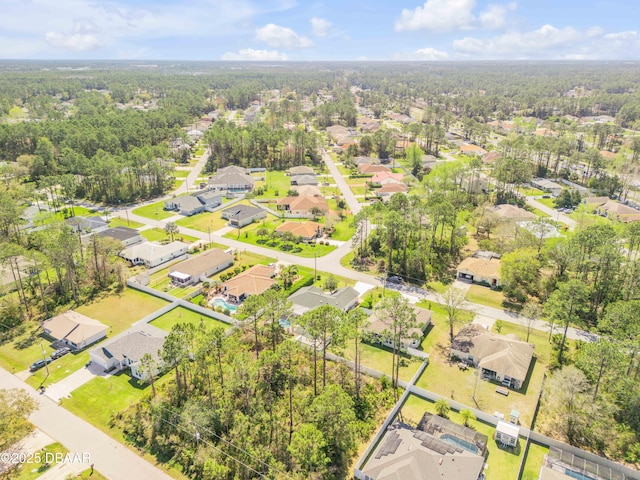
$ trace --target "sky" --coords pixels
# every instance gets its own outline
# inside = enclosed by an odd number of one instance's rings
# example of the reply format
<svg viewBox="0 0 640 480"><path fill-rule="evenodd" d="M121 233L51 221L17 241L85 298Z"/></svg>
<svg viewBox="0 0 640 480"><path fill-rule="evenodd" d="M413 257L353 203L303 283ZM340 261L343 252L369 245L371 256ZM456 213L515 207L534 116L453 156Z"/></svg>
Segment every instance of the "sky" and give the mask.
<svg viewBox="0 0 640 480"><path fill-rule="evenodd" d="M425 0L326 0L317 2L300 0L83 0L0 0L0 59L104 59L155 60L356 61L360 60L387 61L552 60L640 60L640 2L636 0Z"/></svg>

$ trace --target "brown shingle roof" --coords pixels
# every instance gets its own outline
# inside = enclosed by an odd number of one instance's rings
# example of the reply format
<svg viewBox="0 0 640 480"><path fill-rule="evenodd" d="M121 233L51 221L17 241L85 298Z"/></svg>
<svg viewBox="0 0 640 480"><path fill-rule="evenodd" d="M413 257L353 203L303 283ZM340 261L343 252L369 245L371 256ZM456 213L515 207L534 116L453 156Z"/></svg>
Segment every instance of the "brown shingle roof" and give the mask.
<svg viewBox="0 0 640 480"><path fill-rule="evenodd" d="M309 196L303 195L298 195L300 196L286 197L278 200L278 205L288 205L290 210L295 211L309 211L313 208L316 207L325 212L329 210L328 205L324 197Z"/></svg>
<svg viewBox="0 0 640 480"><path fill-rule="evenodd" d="M484 258L468 257L461 262L458 267L458 270L465 270L473 272L474 276L479 276L488 278L493 277L500 278L500 260L496 258L492 258L488 259Z"/></svg>
<svg viewBox="0 0 640 480"><path fill-rule="evenodd" d="M84 340L97 334L102 331L106 331L108 327L99 321L91 318L72 310L68 311L46 320L42 324L44 330L52 337L58 340L67 340L77 345L81 344Z"/></svg>
<svg viewBox="0 0 640 480"><path fill-rule="evenodd" d="M269 288L277 282L272 278L275 273L275 268L258 264L241 273L235 277L221 284L227 292L239 298L241 296L258 295L265 292Z"/></svg>
<svg viewBox="0 0 640 480"><path fill-rule="evenodd" d="M316 222L297 222L287 221L277 227L276 230L278 232L290 232L294 235L303 237L304 238L311 238L318 234L318 232L322 232L322 225Z"/></svg>

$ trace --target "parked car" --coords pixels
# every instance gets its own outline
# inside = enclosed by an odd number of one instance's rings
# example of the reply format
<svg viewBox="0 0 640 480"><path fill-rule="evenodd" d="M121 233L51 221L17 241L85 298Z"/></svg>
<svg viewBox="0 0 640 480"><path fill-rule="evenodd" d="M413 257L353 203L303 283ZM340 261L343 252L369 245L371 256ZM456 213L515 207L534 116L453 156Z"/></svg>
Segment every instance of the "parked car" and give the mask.
<svg viewBox="0 0 640 480"><path fill-rule="evenodd" d="M401 283L402 281L402 279L398 276L394 276L396 275L387 277L387 282L394 283Z"/></svg>
<svg viewBox="0 0 640 480"><path fill-rule="evenodd" d="M36 361L30 366L29 371L33 372L41 368L50 363L51 363L52 359L49 357L47 357L45 362L45 359Z"/></svg>
<svg viewBox="0 0 640 480"><path fill-rule="evenodd" d="M55 360L69 353L70 353L71 349L68 347L64 347L59 349L58 349L51 354L51 359Z"/></svg>

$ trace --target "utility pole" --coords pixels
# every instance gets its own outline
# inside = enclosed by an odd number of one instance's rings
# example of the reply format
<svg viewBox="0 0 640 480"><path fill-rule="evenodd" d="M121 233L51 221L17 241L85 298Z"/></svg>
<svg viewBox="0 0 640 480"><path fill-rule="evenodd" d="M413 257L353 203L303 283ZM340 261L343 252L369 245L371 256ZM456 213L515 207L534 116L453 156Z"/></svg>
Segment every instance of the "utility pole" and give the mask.
<svg viewBox="0 0 640 480"><path fill-rule="evenodd" d="M314 251L314 284L317 279L317 252Z"/></svg>
<svg viewBox="0 0 640 480"><path fill-rule="evenodd" d="M41 350L43 355L43 361L45 362L45 366L46 372L47 374L45 378L42 382L42 386L49 376L49 371L48 364L47 360L46 353L43 346L42 341L40 341Z"/></svg>

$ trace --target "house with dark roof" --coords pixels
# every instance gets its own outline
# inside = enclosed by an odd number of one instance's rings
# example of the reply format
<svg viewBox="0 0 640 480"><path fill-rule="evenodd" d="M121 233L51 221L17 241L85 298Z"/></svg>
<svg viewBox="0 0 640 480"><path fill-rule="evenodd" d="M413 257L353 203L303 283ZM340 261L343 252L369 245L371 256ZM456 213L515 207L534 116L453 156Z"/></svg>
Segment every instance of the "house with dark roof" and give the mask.
<svg viewBox="0 0 640 480"><path fill-rule="evenodd" d="M168 276L175 285L182 286L193 285L203 281L207 281L208 277L217 273L233 265L234 257L222 250L217 248L213 248L174 265L170 267Z"/></svg>
<svg viewBox="0 0 640 480"><path fill-rule="evenodd" d="M318 186L319 182L315 174L303 174L301 175L292 175L290 179L291 186L296 186L309 185Z"/></svg>
<svg viewBox="0 0 640 480"><path fill-rule="evenodd" d="M71 227L75 233L84 233L99 232L108 229L108 224L102 217L98 216L85 217L81 216L76 216L65 219L65 223Z"/></svg>
<svg viewBox="0 0 640 480"><path fill-rule="evenodd" d="M255 221L266 217L266 211L260 208L242 204L237 204L221 211L221 217L223 219L228 220L228 226L236 228L241 228L254 222Z"/></svg>
<svg viewBox="0 0 640 480"><path fill-rule="evenodd" d="M156 374L164 368L160 354L168 332L146 323L143 323L124 332L96 347L89 352L91 362L100 366L106 371L121 371L129 368L132 376L138 379L144 380L144 373L140 371L140 360L146 354L150 354L157 366Z"/></svg>
<svg viewBox="0 0 640 480"><path fill-rule="evenodd" d="M95 235L100 238L111 238L120 241L124 247L127 247L144 241L144 237L135 229L130 228L122 226L117 227L109 228L100 232Z"/></svg>
<svg viewBox="0 0 640 480"><path fill-rule="evenodd" d="M106 337L108 329L106 325L97 320L91 318L72 310L67 311L42 322L42 327L45 334L56 341L64 344L75 350L80 350Z"/></svg>
<svg viewBox="0 0 640 480"><path fill-rule="evenodd" d="M206 192L196 193L189 195L178 196L164 202L164 210L177 211L183 215L189 216L206 211L212 211L222 204L222 195L215 191L208 191Z"/></svg>
<svg viewBox="0 0 640 480"><path fill-rule="evenodd" d="M236 166L229 166L218 170L215 175L209 178L208 184L210 189L222 191L235 192L249 192L253 190L254 184L254 178L248 173L247 169Z"/></svg>
<svg viewBox="0 0 640 480"><path fill-rule="evenodd" d="M400 349L405 350L408 348L415 348L419 347L427 329L431 324L432 312L415 306L411 306L416 316L416 327L409 329L406 337L401 339ZM366 329L378 342L390 348L394 348L394 342L385 336L384 332L390 328L390 320L383 316L381 310L377 309L373 311L368 320Z"/></svg>
<svg viewBox="0 0 640 480"><path fill-rule="evenodd" d="M301 315L307 311L312 310L323 305L331 305L338 309L346 312L355 306L358 302L359 292L351 287L343 287L334 292L328 293L317 287L309 286L300 288L300 289L288 297L288 300L292 302L293 306L293 313L297 315Z"/></svg>
<svg viewBox="0 0 640 480"><path fill-rule="evenodd" d="M356 479L364 480L481 480L485 461L484 455L475 444L450 433L443 434L435 430L430 433L418 428L413 428L401 422L396 422L388 427L381 440L363 466L353 472Z"/></svg>
<svg viewBox="0 0 640 480"><path fill-rule="evenodd" d="M483 377L500 382L507 387L519 390L524 383L528 373L533 355L534 346L521 340L514 334L503 336L487 331L483 326L476 324L470 324L463 327L455 338L451 345L451 356L467 362L480 370Z"/></svg>
<svg viewBox="0 0 640 480"><path fill-rule="evenodd" d="M307 175L315 175L315 172L313 168L308 166L297 166L289 168L288 172L290 176Z"/></svg>

